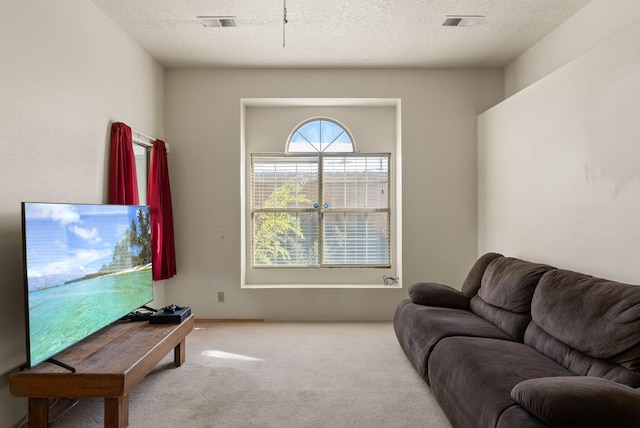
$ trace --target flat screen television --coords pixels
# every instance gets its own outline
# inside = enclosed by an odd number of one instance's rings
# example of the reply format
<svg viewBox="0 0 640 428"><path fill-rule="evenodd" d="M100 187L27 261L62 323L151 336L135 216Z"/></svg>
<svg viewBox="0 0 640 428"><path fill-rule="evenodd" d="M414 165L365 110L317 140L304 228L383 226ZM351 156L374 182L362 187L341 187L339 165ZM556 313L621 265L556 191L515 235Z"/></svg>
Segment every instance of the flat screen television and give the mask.
<svg viewBox="0 0 640 428"><path fill-rule="evenodd" d="M22 227L25 280L25 301L27 356L27 368L48 360L66 365L50 358L56 354L153 300L153 288L150 239L149 210L146 206L73 204L61 203L37 203L23 202L22 207Z"/></svg>

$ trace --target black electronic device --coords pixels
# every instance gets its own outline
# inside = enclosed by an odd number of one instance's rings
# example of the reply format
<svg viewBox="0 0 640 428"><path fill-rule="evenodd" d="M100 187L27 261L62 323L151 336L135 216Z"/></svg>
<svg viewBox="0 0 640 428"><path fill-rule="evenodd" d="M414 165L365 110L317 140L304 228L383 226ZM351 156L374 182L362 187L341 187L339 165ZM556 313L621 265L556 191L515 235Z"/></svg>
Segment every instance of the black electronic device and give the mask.
<svg viewBox="0 0 640 428"><path fill-rule="evenodd" d="M137 309L122 317L121 320L125 321L131 321L135 322L140 321L148 321L151 315L157 312L156 309L151 308L145 305Z"/></svg>
<svg viewBox="0 0 640 428"><path fill-rule="evenodd" d="M179 324L191 315L191 307L182 307L175 305L169 305L165 307L160 309L149 317L150 324Z"/></svg>

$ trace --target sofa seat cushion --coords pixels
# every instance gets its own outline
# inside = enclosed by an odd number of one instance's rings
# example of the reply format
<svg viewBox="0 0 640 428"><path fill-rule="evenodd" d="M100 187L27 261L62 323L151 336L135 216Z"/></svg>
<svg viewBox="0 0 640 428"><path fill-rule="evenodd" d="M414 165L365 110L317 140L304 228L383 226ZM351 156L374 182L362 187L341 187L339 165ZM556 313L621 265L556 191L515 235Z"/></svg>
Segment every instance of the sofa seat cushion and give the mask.
<svg viewBox="0 0 640 428"><path fill-rule="evenodd" d="M477 316L469 311L460 309L426 306L413 303L410 299L405 299L398 304L394 318L394 329L400 345L414 367L427 383L429 383L427 376L427 364L433 348L441 339L452 336L468 336L485 337L506 340L510 340L509 336L491 323Z"/></svg>
<svg viewBox="0 0 640 428"><path fill-rule="evenodd" d="M428 368L431 390L454 427L496 427L503 412L512 407L518 405L511 395L512 388L523 381L534 378L573 375L570 371L533 349L523 344L511 341L473 337L450 337L441 340L432 351Z"/></svg>

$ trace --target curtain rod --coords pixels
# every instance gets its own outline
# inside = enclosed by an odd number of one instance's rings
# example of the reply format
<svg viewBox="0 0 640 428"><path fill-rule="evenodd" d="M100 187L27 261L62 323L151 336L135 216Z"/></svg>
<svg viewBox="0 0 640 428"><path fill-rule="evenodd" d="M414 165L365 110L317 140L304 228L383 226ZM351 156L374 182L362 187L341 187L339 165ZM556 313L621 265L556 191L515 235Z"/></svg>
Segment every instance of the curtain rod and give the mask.
<svg viewBox="0 0 640 428"><path fill-rule="evenodd" d="M132 128L131 127L133 141L138 144L149 148L153 147L153 144L156 139ZM169 152L169 143L165 142L165 147L168 154ZM124 121L120 123L125 123Z"/></svg>
<svg viewBox="0 0 640 428"><path fill-rule="evenodd" d="M135 141L144 145L152 146L154 141L156 140L156 139L140 132L132 128L132 138L139 141Z"/></svg>

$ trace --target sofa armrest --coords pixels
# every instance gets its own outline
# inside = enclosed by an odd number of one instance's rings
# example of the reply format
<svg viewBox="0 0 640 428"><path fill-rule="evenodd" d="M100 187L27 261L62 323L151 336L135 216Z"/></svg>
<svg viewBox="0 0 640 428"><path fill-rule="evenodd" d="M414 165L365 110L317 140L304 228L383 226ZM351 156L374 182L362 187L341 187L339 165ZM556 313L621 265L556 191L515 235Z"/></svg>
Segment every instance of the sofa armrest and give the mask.
<svg viewBox="0 0 640 428"><path fill-rule="evenodd" d="M572 376L570 377L553 377L530 379L519 383L511 390L511 397L524 408L544 422L554 427L590 428L597 427L621 428L626 427L637 427L640 420L640 391L625 385L601 378L584 376Z"/></svg>
<svg viewBox="0 0 640 428"><path fill-rule="evenodd" d="M468 309L469 305L470 299L459 291L452 288L446 285L435 283L430 283L420 282L409 287L409 295L413 303L422 305L463 309Z"/></svg>

